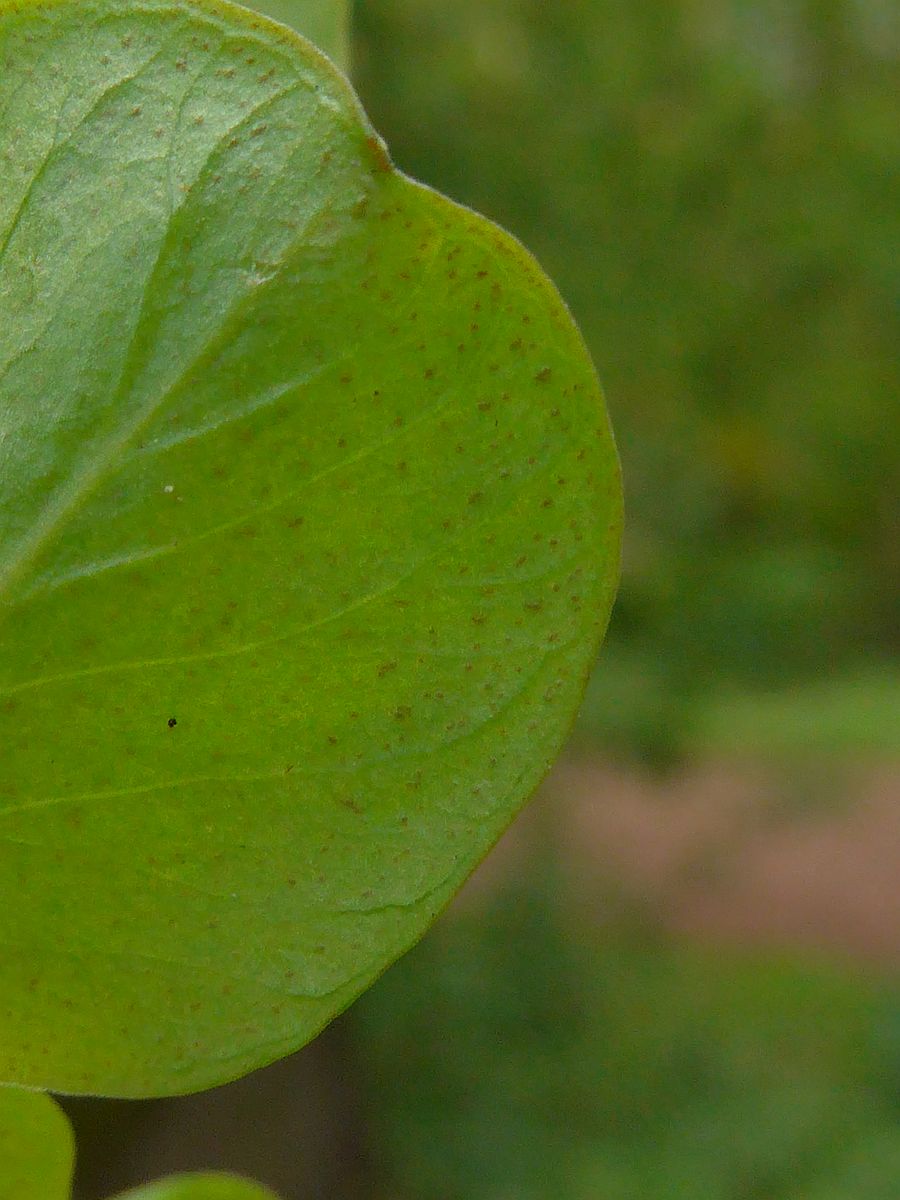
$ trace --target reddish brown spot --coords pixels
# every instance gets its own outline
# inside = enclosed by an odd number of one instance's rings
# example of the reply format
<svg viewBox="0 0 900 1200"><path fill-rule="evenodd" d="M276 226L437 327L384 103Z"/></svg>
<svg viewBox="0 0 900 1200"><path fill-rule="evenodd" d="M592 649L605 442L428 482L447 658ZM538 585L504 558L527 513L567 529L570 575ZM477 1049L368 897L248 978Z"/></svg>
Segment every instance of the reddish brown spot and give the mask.
<svg viewBox="0 0 900 1200"><path fill-rule="evenodd" d="M377 172L385 173L391 171L391 162L385 144L381 139L374 135L371 135L366 138L366 145L373 160L372 167Z"/></svg>

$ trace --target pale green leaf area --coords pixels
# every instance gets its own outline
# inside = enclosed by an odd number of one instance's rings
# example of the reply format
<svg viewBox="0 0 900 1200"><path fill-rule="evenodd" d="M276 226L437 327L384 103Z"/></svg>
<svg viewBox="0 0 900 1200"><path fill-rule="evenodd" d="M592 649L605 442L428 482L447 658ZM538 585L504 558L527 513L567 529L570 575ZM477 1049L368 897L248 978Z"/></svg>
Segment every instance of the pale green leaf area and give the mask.
<svg viewBox="0 0 900 1200"><path fill-rule="evenodd" d="M344 79L302 40L241 8L167 1L0 3L0 894L0 1079L61 1091L135 1096L187 1092L233 1078L301 1046L421 935L544 775L567 733L608 616L618 567L620 495L616 456L594 371L568 312L531 257L502 230L394 172Z"/></svg>
<svg viewBox="0 0 900 1200"><path fill-rule="evenodd" d="M254 4L252 7L289 26L310 40L346 73L350 66L350 16L348 0L264 0L263 4Z"/></svg>
<svg viewBox="0 0 900 1200"><path fill-rule="evenodd" d="M0 1086L0 1200L69 1200L74 1159L73 1139L68 1121L54 1102L44 1094Z"/></svg>
<svg viewBox="0 0 900 1200"><path fill-rule="evenodd" d="M194 1174L175 1176L121 1194L118 1200L276 1200L275 1194L257 1184L229 1175L215 1173L211 1174Z"/></svg>

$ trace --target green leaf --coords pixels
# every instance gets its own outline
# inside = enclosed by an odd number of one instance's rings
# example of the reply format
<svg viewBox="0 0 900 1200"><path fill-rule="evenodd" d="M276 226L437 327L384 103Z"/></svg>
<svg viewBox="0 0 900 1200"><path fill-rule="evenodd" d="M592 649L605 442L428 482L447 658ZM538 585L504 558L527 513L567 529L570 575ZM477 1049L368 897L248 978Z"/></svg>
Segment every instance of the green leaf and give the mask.
<svg viewBox="0 0 900 1200"><path fill-rule="evenodd" d="M233 1176L222 1174L191 1174L170 1177L155 1183L140 1187L122 1194L119 1200L276 1200L274 1193L256 1184Z"/></svg>
<svg viewBox="0 0 900 1200"><path fill-rule="evenodd" d="M0 1L0 607L0 1078L55 1090L132 1096L186 1092L229 1079L300 1047L421 935L538 783L565 738L608 617L617 569L621 501L616 456L593 369L571 317L535 262L507 233L394 172L342 75L290 31L216 2L89 0L13 5Z"/></svg>
<svg viewBox="0 0 900 1200"><path fill-rule="evenodd" d="M75 1156L72 1132L67 1119L56 1103L46 1094L0 1086L0 1200L69 1200ZM173 1176L124 1193L120 1200L277 1200L271 1191L247 1180L221 1173L210 1173Z"/></svg>
<svg viewBox="0 0 900 1200"><path fill-rule="evenodd" d="M74 1161L73 1139L68 1122L58 1106L46 1095L0 1086L0 1200L65 1200L69 1197Z"/></svg>
<svg viewBox="0 0 900 1200"><path fill-rule="evenodd" d="M350 45L350 14L348 0L266 0L261 4L253 3L252 7L293 28L311 41L345 71L349 72L351 58Z"/></svg>

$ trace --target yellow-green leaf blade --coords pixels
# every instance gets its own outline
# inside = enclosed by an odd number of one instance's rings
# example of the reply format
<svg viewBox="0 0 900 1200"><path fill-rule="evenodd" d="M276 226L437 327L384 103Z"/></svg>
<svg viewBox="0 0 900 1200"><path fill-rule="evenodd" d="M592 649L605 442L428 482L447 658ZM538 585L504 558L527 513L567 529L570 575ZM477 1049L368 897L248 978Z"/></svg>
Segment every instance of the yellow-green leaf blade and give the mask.
<svg viewBox="0 0 900 1200"><path fill-rule="evenodd" d="M0 1078L67 1091L139 1095L187 1091L232 1078L301 1045L418 937L506 825L559 751L609 612L617 569L620 504L617 462L592 365L560 299L527 252L494 226L395 173L342 77L289 32L220 4L87 2L0 9L0 146L11 169L0 197L0 1040Z"/></svg>

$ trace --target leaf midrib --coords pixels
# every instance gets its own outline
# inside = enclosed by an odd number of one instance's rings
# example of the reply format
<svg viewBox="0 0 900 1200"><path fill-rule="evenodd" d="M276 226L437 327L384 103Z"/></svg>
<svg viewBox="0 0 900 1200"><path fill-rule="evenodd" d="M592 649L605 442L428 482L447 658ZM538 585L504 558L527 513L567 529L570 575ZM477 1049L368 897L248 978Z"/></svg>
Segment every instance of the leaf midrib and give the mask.
<svg viewBox="0 0 900 1200"><path fill-rule="evenodd" d="M56 495L46 507L28 534L19 540L17 553L0 566L0 603L8 612L15 602L10 599L11 589L49 542L96 489L116 457L122 454L151 422L172 394L209 351L220 335L222 326L231 322L242 307L240 300L179 374L176 379L138 413L132 422L114 433L97 447L97 451ZM127 390L134 351L146 320L147 304L162 256L168 243L175 219L182 209L180 205L170 212L148 280L123 364L119 384L111 401L111 405L118 405ZM299 79L260 102L218 139L207 160L207 165L224 137L257 116L260 110L306 85ZM309 222L285 250L281 266L289 261L308 235ZM280 279L281 271L275 271L265 283L256 289L252 299L255 304L262 291Z"/></svg>

